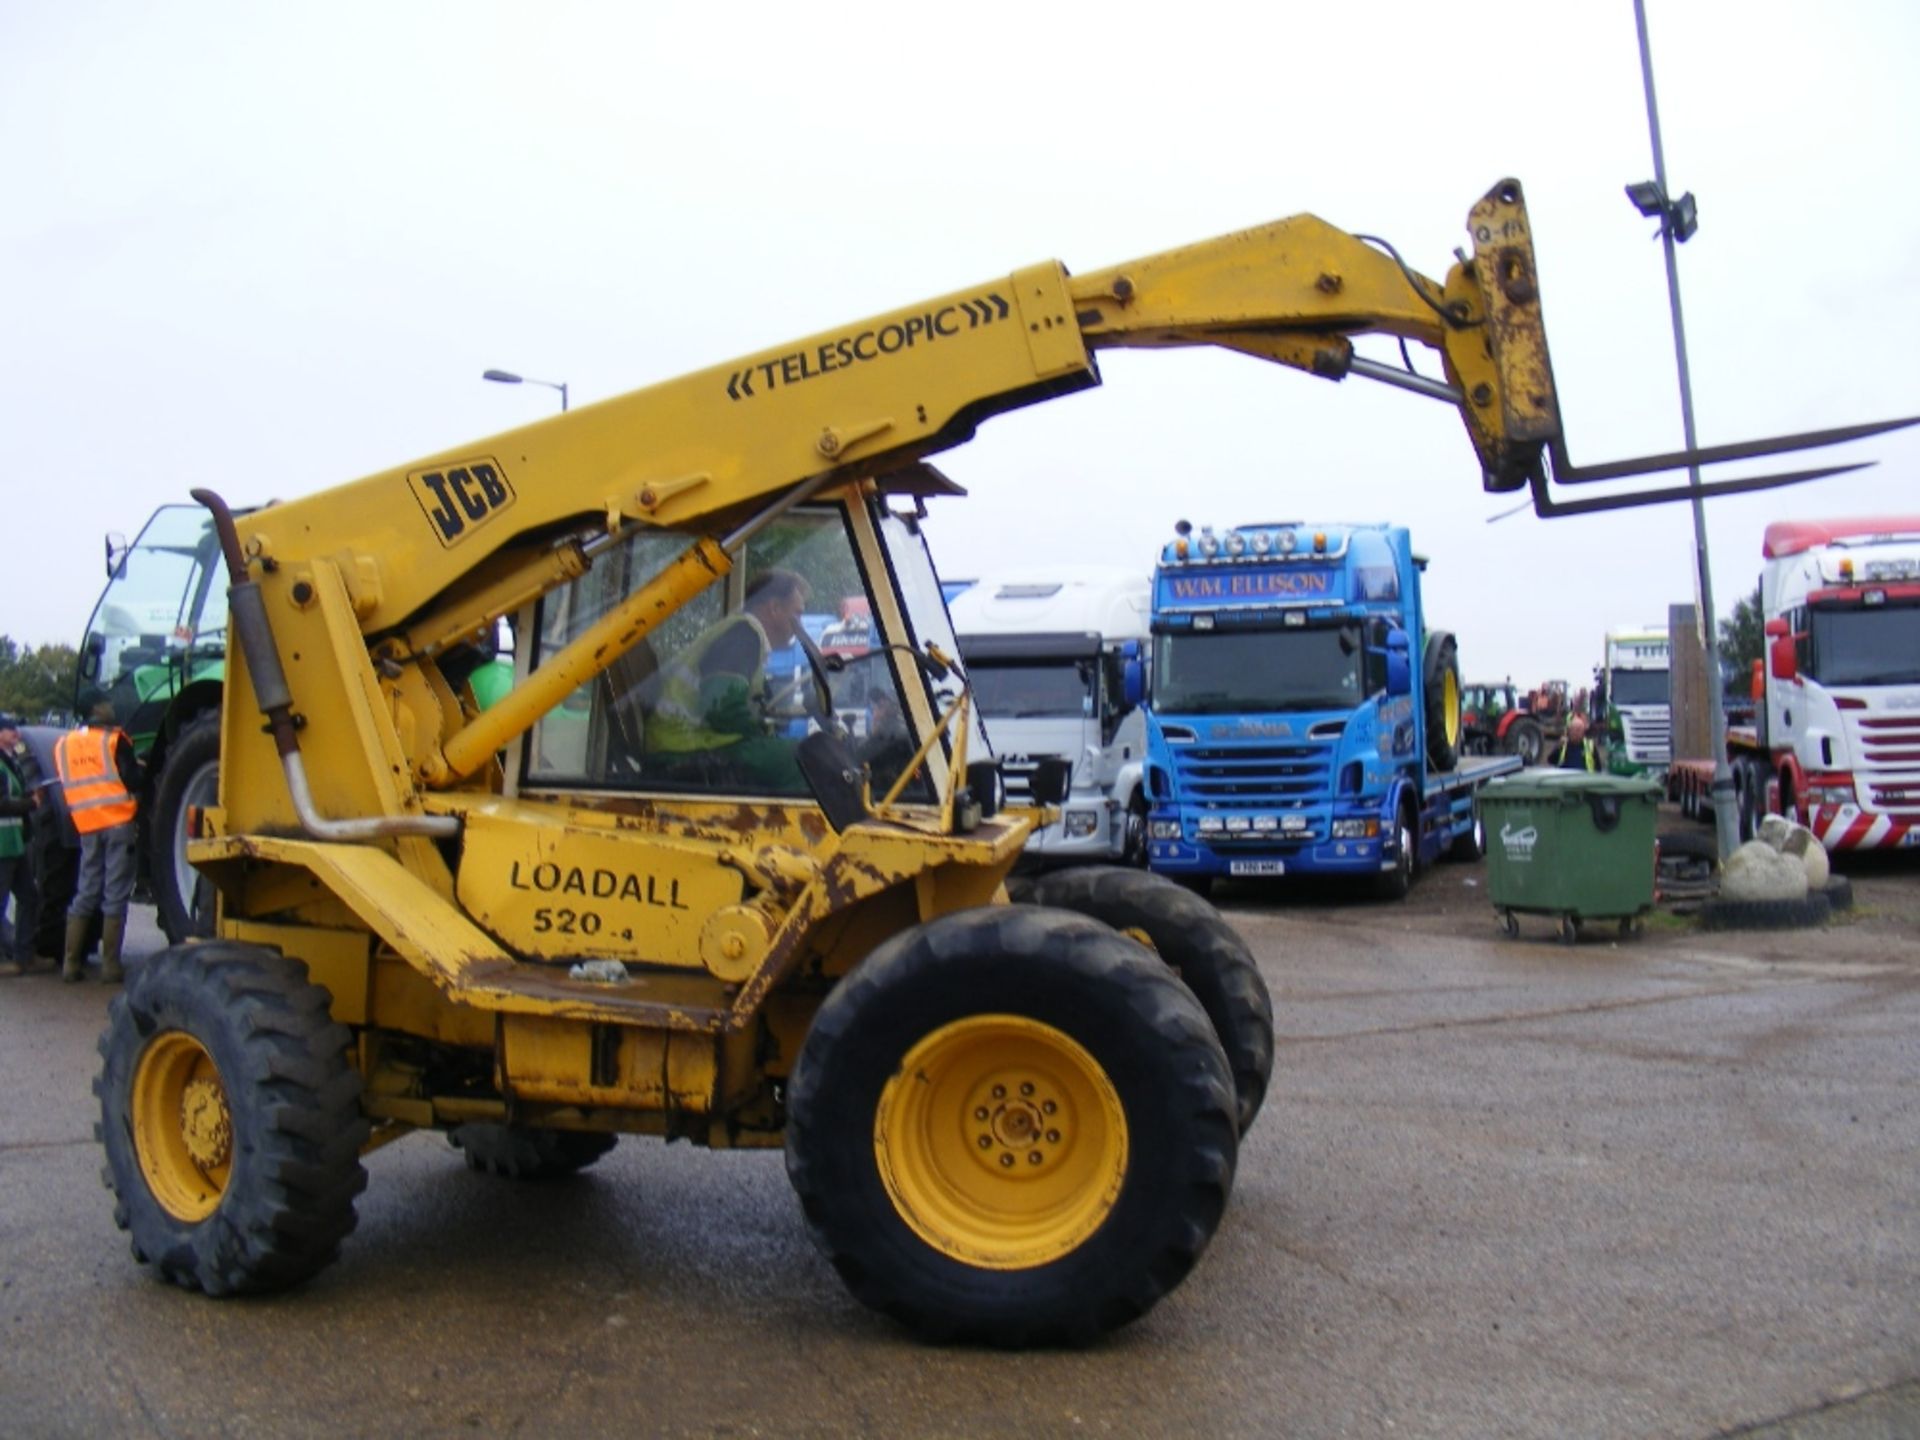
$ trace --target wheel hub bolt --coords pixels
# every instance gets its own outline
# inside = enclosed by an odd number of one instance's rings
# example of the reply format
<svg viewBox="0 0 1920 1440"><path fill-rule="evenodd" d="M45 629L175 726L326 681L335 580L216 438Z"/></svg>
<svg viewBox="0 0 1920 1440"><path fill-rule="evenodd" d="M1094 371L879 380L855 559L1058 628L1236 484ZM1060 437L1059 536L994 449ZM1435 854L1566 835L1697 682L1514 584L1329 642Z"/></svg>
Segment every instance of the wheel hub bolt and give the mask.
<svg viewBox="0 0 1920 1440"><path fill-rule="evenodd" d="M1000 1157L1000 1164L1004 1167L1010 1168L1015 1163L1014 1158L1010 1153L1003 1153Z"/></svg>

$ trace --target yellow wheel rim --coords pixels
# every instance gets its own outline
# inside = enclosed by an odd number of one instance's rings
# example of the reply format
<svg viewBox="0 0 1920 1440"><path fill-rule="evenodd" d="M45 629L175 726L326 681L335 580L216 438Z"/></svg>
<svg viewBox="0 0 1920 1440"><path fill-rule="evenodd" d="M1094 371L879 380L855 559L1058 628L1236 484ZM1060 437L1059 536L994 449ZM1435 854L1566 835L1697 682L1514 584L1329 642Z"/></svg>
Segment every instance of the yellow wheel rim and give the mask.
<svg viewBox="0 0 1920 1440"><path fill-rule="evenodd" d="M1101 1065L1072 1038L1052 1027L1017 1015L981 1015L940 1027L914 1046L881 1093L873 1139L881 1178L898 1213L919 1237L944 1254L982 1268L1009 1270L1042 1266L1074 1251L1100 1227L1116 1204L1128 1167L1128 1131L1119 1097Z"/></svg>
<svg viewBox="0 0 1920 1440"><path fill-rule="evenodd" d="M176 1219L191 1223L207 1218L218 1206L227 1186L232 1156L232 1124L224 1089L215 1061L197 1039L182 1031L163 1031L144 1048L133 1076L131 1114L134 1144L142 1174L155 1200Z"/></svg>
<svg viewBox="0 0 1920 1440"><path fill-rule="evenodd" d="M1442 687L1443 722L1447 743L1452 746L1458 743L1461 727L1461 700L1457 675L1451 668L1444 672Z"/></svg>

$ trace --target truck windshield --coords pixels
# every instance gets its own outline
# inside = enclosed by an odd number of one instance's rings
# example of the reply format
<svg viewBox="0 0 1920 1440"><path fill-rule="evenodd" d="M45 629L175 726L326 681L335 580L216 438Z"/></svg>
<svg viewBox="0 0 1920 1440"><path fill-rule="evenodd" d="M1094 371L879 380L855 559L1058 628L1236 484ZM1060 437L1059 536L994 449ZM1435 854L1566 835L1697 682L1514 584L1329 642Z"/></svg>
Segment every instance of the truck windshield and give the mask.
<svg viewBox="0 0 1920 1440"><path fill-rule="evenodd" d="M1358 625L1308 628L1168 632L1154 637L1153 704L1163 714L1202 714L1349 709L1366 697L1364 653Z"/></svg>
<svg viewBox="0 0 1920 1440"><path fill-rule="evenodd" d="M1095 668L1092 659L1055 659L974 661L966 669L982 714L990 718L1084 717L1093 714L1095 706L1094 684Z"/></svg>
<svg viewBox="0 0 1920 1440"><path fill-rule="evenodd" d="M1615 670L1612 677L1612 703L1616 706L1669 705L1669 671L1662 670Z"/></svg>
<svg viewBox="0 0 1920 1440"><path fill-rule="evenodd" d="M1825 685L1920 684L1920 604L1837 610L1814 609L1811 614L1812 647L1810 677Z"/></svg>

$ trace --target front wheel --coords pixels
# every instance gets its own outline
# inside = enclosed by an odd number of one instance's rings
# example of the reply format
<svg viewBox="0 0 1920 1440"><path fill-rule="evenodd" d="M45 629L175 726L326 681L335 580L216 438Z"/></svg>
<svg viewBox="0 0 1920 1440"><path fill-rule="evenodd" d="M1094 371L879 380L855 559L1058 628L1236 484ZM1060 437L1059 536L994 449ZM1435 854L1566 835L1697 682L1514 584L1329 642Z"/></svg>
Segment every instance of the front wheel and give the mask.
<svg viewBox="0 0 1920 1440"><path fill-rule="evenodd" d="M1129 803L1126 814L1122 853L1119 860L1122 865L1135 870L1145 870L1149 857L1149 811L1144 795L1137 791Z"/></svg>
<svg viewBox="0 0 1920 1440"><path fill-rule="evenodd" d="M1417 862L1417 840L1414 813L1410 804L1403 801L1396 815L1394 840L1396 851L1392 867L1377 874L1374 883L1377 898L1396 901L1405 899L1410 892L1414 881Z"/></svg>
<svg viewBox="0 0 1920 1440"><path fill-rule="evenodd" d="M1141 1316L1191 1271L1223 1215L1238 1154L1232 1076L1203 1009L1165 966L1097 920L1024 904L986 907L936 918L882 943L823 1002L796 1063L788 1092L787 1169L816 1241L857 1298L928 1338L1015 1346L1083 1341Z"/></svg>
<svg viewBox="0 0 1920 1440"><path fill-rule="evenodd" d="M354 1200L367 1181L359 1156L370 1129L359 1108L360 1078L348 1063L349 1031L329 1019L329 993L308 981L304 964L244 943L207 942L164 950L129 968L125 986L113 999L99 1047L104 1067L94 1086L101 1117L95 1132L106 1152L105 1182L116 1197L115 1222L130 1233L134 1256L178 1284L217 1296L278 1291L307 1280L331 1261L355 1223Z"/></svg>
<svg viewBox="0 0 1920 1440"><path fill-rule="evenodd" d="M158 922L170 943L179 944L188 939L213 935L214 895L212 884L187 862L189 810L217 804L220 745L220 717L217 709L195 719L174 739L154 791L154 806L148 833L150 875Z"/></svg>
<svg viewBox="0 0 1920 1440"><path fill-rule="evenodd" d="M1029 897L1032 903L1087 915L1146 945L1181 978L1206 1011L1234 1074L1239 1133L1245 1137L1264 1100L1273 1064L1273 1009L1269 993L1248 947L1215 908L1165 878L1111 867L1089 866L1053 872L1039 878Z"/></svg>

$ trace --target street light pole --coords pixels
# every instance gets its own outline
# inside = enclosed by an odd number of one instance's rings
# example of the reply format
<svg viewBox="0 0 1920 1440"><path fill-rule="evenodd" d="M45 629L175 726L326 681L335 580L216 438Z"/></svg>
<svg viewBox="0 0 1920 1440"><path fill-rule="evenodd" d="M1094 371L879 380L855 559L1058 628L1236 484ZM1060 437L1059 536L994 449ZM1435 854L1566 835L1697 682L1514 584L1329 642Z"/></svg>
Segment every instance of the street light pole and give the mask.
<svg viewBox="0 0 1920 1440"><path fill-rule="evenodd" d="M1654 167L1654 181L1627 187L1628 196L1644 215L1659 215L1671 309L1685 443L1689 452L1698 448L1677 265L1677 246L1692 235L1697 225L1697 208L1691 193L1669 200L1644 1L1636 0L1634 5ZM1733 779L1727 756L1717 616L1713 597L1703 499L1697 492L1691 499L1698 588L1705 635L1710 744L1715 760L1711 790L1719 853L1724 860L1739 844ZM1698 464L1688 466L1689 486L1697 491L1702 482Z"/></svg>
<svg viewBox="0 0 1920 1440"><path fill-rule="evenodd" d="M483 380L508 384L533 384L555 389L559 392L561 401L561 410L564 414L568 409L569 393L567 384L563 382L555 382L527 377L497 369L489 369L483 373Z"/></svg>

